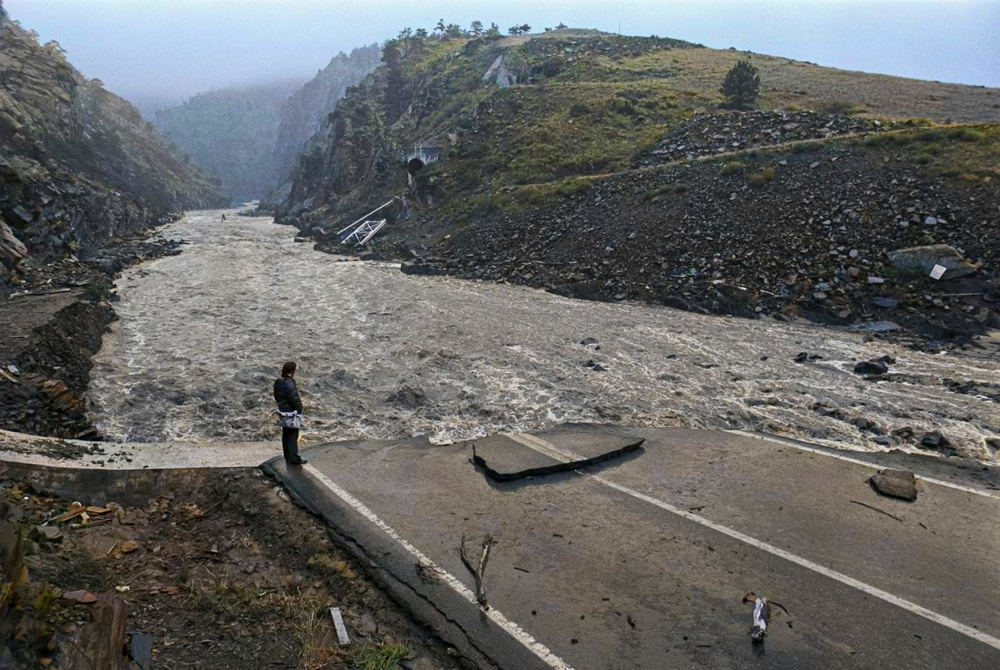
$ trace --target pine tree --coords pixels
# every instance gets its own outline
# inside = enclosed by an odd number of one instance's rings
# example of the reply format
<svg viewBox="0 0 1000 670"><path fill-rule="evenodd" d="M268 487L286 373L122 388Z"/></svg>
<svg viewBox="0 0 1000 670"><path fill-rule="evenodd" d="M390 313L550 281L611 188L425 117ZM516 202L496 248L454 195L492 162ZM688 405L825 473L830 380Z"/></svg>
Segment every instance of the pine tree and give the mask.
<svg viewBox="0 0 1000 670"><path fill-rule="evenodd" d="M484 31L483 25L481 21L476 20L471 23L470 27L470 31L473 35L477 36L481 36Z"/></svg>
<svg viewBox="0 0 1000 670"><path fill-rule="evenodd" d="M728 72L719 91L727 98L729 105L735 108L751 107L758 97L760 86L760 80L758 70L748 61L738 61L735 66Z"/></svg>

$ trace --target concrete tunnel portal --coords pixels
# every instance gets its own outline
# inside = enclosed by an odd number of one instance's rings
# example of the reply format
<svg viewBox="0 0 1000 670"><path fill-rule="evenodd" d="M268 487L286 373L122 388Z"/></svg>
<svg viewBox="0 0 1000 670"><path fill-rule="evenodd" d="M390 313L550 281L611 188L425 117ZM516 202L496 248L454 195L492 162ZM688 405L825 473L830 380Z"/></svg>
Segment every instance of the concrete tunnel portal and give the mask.
<svg viewBox="0 0 1000 670"><path fill-rule="evenodd" d="M430 145L417 145L408 153L404 157L403 162L410 176L412 176L425 167L430 164L438 161L440 156L440 150L438 146Z"/></svg>

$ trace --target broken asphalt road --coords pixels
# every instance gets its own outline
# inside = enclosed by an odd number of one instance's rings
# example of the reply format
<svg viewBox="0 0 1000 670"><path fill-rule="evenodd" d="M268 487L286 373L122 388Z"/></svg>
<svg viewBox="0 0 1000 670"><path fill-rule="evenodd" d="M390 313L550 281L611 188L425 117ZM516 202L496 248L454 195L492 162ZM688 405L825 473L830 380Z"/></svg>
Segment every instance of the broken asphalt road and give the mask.
<svg viewBox="0 0 1000 670"><path fill-rule="evenodd" d="M669 429L614 429L580 425L512 438L555 459L578 456L573 445L605 435L644 438L643 449L582 470L502 483L489 480L472 463L468 443L436 447L424 441L335 443L308 450L309 465L288 470L280 461L266 465L301 500L328 520L342 543L363 556L386 585L447 640L483 668L651 668L698 667L849 668L1000 668L1000 531L996 523L1000 497L972 486L918 479L919 498L913 503L878 496L867 481L877 467L781 441L724 432ZM473 580L461 563L459 545L463 536L477 542L489 532L496 541L484 579L491 610L482 614L472 596ZM754 646L748 637L751 610L741 599L750 591L778 602L765 643Z"/></svg>

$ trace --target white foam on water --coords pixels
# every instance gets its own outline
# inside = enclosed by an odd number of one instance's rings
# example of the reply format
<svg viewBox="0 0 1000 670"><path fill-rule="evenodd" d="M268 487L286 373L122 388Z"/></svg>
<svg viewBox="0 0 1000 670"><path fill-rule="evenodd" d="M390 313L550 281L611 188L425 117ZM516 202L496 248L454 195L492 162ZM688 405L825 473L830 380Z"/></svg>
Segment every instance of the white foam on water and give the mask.
<svg viewBox="0 0 1000 670"><path fill-rule="evenodd" d="M272 418L271 386L282 361L296 360L308 418L305 433L309 440L350 437L393 438L425 433L437 442L471 438L504 430L529 430L569 421L773 431L841 448L875 448L872 434L812 410L816 402L838 408L848 417L864 416L889 429L940 430L967 455L988 459L984 439L1000 434L1000 403L950 391L939 382L944 377L1000 384L1000 362L928 355L877 342L865 343L862 335L797 324L707 316L661 308L578 301L523 287L401 274L391 263L338 262L335 257L292 242L292 229L259 218L219 222L218 214L195 214L169 227L164 234L189 241L180 255L162 258L124 273L115 309L120 317L96 358L90 394L93 419L106 436L121 440L195 440L252 441L278 439ZM873 384L850 372L854 362L885 354L898 358L895 368L914 382ZM415 409L394 405L386 399L405 385L423 392L427 401ZM791 359L800 351L823 355L821 362L796 364ZM599 339L600 350L578 344L585 336ZM591 359L606 369L598 373L585 366Z"/></svg>

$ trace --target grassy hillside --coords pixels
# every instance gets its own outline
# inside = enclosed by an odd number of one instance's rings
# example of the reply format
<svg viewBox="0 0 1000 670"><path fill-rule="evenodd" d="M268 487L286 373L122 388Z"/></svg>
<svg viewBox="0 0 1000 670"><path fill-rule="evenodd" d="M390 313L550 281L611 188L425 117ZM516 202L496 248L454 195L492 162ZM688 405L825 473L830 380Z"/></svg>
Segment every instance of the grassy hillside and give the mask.
<svg viewBox="0 0 1000 670"><path fill-rule="evenodd" d="M323 140L300 170L291 203L281 214L306 227L343 218L386 195L413 190L421 199L434 201L440 217L461 225L491 212L512 193L532 203L533 194L517 187L614 172L629 167L665 134L699 111L715 109L723 100L718 88L725 73L737 60L749 57L761 71L762 93L758 107L858 113L874 118L912 118L939 121L1000 121L1000 91L837 70L780 58L704 48L677 40L618 36L589 31L564 31L499 39L400 39L389 43L389 61L345 98L343 110L323 131ZM419 174L415 186L408 184L397 158L415 143L440 144L446 159ZM484 81L484 76L498 61L515 83L508 87L498 86L496 74ZM555 188L575 188L571 182Z"/></svg>
<svg viewBox="0 0 1000 670"><path fill-rule="evenodd" d="M1000 90L846 72L773 57L748 55L761 72L762 92L754 112L725 111L718 88L728 68L749 54L707 49L677 40L615 36L585 31L555 31L544 35L499 39L400 39L387 45L382 66L346 96L297 172L289 206L278 214L329 247L341 249L332 232L393 195L406 195L412 217L389 225L369 249L395 258L413 253L428 259L411 269L531 284L582 297L663 301L692 309L748 315L799 316L848 325L886 316L916 327L936 323L931 333L973 332L998 321L991 301L1000 298L993 276L1000 246L1000 190ZM978 279L962 288L901 278L898 284L864 283L868 273L885 280L893 268L886 253L900 247L949 243L982 263ZM403 165L406 152L416 144L438 146L442 158L410 175ZM891 297L899 312L874 310L872 299ZM948 291L970 295L953 305ZM928 318L928 305L941 313Z"/></svg>

